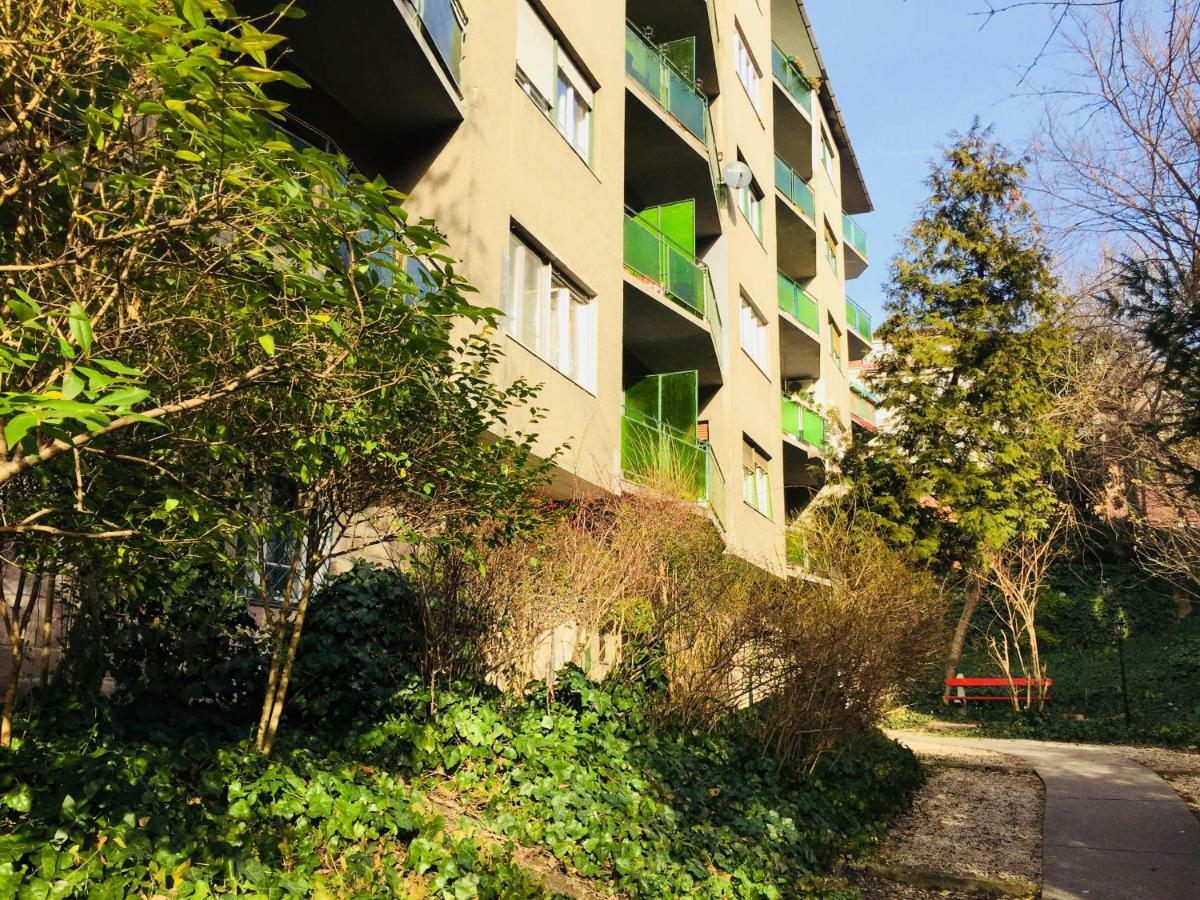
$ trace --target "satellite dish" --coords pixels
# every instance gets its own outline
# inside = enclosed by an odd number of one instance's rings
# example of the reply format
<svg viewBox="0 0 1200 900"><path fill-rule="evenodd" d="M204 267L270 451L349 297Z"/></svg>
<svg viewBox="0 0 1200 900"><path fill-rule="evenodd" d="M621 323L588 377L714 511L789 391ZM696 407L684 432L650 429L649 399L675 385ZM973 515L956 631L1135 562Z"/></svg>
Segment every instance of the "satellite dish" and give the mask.
<svg viewBox="0 0 1200 900"><path fill-rule="evenodd" d="M747 164L739 160L728 164L724 168L722 174L725 185L734 190L741 190L749 187L753 179L752 171Z"/></svg>

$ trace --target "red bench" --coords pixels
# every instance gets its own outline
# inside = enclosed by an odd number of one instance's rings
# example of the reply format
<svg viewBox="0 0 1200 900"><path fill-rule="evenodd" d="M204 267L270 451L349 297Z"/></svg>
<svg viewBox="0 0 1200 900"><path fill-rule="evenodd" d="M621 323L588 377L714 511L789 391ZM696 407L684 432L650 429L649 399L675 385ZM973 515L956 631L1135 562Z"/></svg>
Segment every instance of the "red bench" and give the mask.
<svg viewBox="0 0 1200 900"><path fill-rule="evenodd" d="M1036 697L1039 686L1039 679L1019 678L1008 679L1001 677L959 677L945 679L946 693L944 698L946 702L1004 701L1011 702L1010 690L1014 689L1022 693L1031 686ZM972 688L1003 688L1005 693L989 694L969 694L966 690ZM1051 700L1048 691L1053 684L1053 679L1045 678L1040 681L1040 685L1047 691L1047 695L1043 699L1047 701ZM963 689L963 693L956 693L959 688Z"/></svg>

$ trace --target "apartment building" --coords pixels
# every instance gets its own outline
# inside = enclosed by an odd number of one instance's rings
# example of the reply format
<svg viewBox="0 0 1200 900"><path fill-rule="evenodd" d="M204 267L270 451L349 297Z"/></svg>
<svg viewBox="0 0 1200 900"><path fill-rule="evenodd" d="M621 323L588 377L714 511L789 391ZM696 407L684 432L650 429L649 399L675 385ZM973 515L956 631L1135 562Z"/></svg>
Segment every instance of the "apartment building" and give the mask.
<svg viewBox="0 0 1200 900"><path fill-rule="evenodd" d="M658 470L669 470L717 522L731 550L777 572L787 570L785 527L824 483L825 458L852 426L871 427L855 368L870 350L871 318L847 298L847 285L868 267L867 238L853 216L871 211L871 201L804 7L798 0L347 0L309 4L309 15L291 24L288 60L314 87L290 98L301 126L332 141L369 174L380 174L409 195L411 215L435 220L483 303L504 310L504 379L524 377L543 386L538 403L547 413L537 430L545 453L564 445L553 490L563 496L629 490Z"/></svg>

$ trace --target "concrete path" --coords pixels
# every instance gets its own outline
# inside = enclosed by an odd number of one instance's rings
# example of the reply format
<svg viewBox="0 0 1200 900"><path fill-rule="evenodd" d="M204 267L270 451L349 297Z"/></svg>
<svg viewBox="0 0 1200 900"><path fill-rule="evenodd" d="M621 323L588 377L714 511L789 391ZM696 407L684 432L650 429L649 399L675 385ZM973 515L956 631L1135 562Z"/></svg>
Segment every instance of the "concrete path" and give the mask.
<svg viewBox="0 0 1200 900"><path fill-rule="evenodd" d="M1044 827L1043 900L1200 900L1200 824L1169 784L1148 769L1120 755L1111 748L1034 741L951 738L897 731L891 735L916 751L936 754L939 749L978 747L1023 758L1032 765L1046 786L1046 807Z"/></svg>

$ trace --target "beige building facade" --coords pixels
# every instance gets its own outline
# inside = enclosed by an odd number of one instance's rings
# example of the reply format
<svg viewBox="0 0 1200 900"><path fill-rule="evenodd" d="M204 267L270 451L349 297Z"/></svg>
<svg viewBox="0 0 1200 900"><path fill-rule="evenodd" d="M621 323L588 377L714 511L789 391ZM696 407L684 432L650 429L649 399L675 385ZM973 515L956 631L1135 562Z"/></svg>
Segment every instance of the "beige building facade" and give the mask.
<svg viewBox="0 0 1200 900"><path fill-rule="evenodd" d="M292 25L290 64L314 86L292 98L295 117L313 134L328 138L369 174L381 174L410 196L410 215L433 220L447 238L459 271L478 289L479 302L503 310L503 378L541 383L540 448L559 452L555 493L622 492L666 469L714 517L732 551L777 572L787 570L786 526L824 484L825 460L854 427L869 428L855 371L870 349L871 320L847 298L847 285L868 267L867 239L853 216L871 211L871 202L802 2L794 0L351 0L326 4Z"/></svg>

